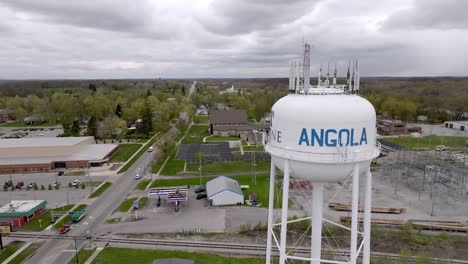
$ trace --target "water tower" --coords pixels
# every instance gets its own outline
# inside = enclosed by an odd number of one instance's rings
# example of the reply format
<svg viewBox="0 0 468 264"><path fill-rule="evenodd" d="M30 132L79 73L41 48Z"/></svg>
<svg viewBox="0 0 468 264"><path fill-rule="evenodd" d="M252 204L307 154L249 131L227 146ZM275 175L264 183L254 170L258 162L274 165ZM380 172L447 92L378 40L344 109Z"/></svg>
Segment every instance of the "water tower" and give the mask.
<svg viewBox="0 0 468 264"><path fill-rule="evenodd" d="M328 263L356 263L357 258L363 248L363 264L369 264L370 258L371 179L370 162L379 155L379 148L376 141L376 115L374 107L365 99L359 96L359 84L360 80L357 62L353 62L352 71L348 67L347 84L336 84L336 66L334 79L329 81L329 73L323 81L320 70L317 85L310 86L310 47L306 42L302 60L291 63L289 82L289 94L276 102L271 111L271 128L266 150L271 156L270 187L266 263L270 264L273 242L278 246L280 257L280 264L284 264L288 260L301 260L309 261L313 264ZM332 222L322 218L323 202L323 186L327 183L342 181L352 176L351 228L334 223L334 224L351 231L349 262L321 259L322 237L322 221ZM312 216L288 221L289 182L291 177L308 180L313 183L312 198ZM311 219L311 257L304 257L292 255L287 252L286 239L288 222ZM283 172L283 190L280 229L279 238L274 234L273 209L275 178L276 167ZM362 242L358 245L359 178L365 179L364 210L364 229Z"/></svg>

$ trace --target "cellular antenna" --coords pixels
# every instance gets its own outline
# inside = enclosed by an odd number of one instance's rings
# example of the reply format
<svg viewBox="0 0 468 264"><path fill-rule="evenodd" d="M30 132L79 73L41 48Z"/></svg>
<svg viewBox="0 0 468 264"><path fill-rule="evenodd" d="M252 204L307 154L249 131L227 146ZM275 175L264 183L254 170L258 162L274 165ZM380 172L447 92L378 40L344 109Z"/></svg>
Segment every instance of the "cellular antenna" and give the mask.
<svg viewBox="0 0 468 264"><path fill-rule="evenodd" d="M333 85L336 85L337 77L337 65L335 62L334 76L333 81Z"/></svg>

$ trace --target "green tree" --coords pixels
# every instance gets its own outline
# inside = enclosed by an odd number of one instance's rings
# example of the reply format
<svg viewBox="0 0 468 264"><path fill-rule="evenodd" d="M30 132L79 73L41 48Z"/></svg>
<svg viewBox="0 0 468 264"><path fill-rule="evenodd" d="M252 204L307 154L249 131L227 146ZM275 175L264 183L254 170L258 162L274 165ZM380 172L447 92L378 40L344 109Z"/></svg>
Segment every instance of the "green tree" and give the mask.
<svg viewBox="0 0 468 264"><path fill-rule="evenodd" d="M120 104L117 104L115 112L115 115L120 118L121 118L122 114L122 108Z"/></svg>
<svg viewBox="0 0 468 264"><path fill-rule="evenodd" d="M80 132L79 120L78 122L78 120L74 120L71 129L71 134L74 136L79 136Z"/></svg>
<svg viewBox="0 0 468 264"><path fill-rule="evenodd" d="M97 125L95 116L91 116L91 117L88 122L87 129L87 135L90 136L97 137Z"/></svg>
<svg viewBox="0 0 468 264"><path fill-rule="evenodd" d="M147 97L144 102L141 115L142 119L141 129L142 133L147 135L150 136L150 135L153 130L153 114L150 103L149 98Z"/></svg>

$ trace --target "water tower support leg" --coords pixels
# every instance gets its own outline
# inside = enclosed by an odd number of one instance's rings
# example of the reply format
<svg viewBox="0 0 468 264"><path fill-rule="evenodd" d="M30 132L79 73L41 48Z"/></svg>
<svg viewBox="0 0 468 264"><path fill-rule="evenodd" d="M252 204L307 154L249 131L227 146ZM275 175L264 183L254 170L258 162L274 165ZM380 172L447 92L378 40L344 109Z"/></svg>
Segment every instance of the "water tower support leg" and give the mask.
<svg viewBox="0 0 468 264"><path fill-rule="evenodd" d="M352 199L351 232L351 237L350 260L350 264L356 264L357 250L358 223L358 219L359 193L359 165L357 162L354 167L353 173L352 194Z"/></svg>
<svg viewBox="0 0 468 264"><path fill-rule="evenodd" d="M366 174L365 196L364 207L364 235L366 240L365 240L363 252L363 264L370 264L370 250L371 228L371 205L372 183L372 176L369 168L368 172Z"/></svg>
<svg viewBox="0 0 468 264"><path fill-rule="evenodd" d="M286 250L287 228L288 211L289 189L290 167L289 159L288 161L287 158L284 162L284 168L283 191L282 208L281 219L281 223L280 246L280 260L279 264L285 264L286 258Z"/></svg>
<svg viewBox="0 0 468 264"><path fill-rule="evenodd" d="M268 221L267 239L266 254L266 264L271 264L272 240L273 218L274 201L275 175L275 166L273 162L273 160L271 160L270 171L270 175L269 196L269 200Z"/></svg>
<svg viewBox="0 0 468 264"><path fill-rule="evenodd" d="M321 255L322 225L323 203L323 183L317 182L319 183L313 183L312 210L312 223L311 246L311 264L320 264Z"/></svg>

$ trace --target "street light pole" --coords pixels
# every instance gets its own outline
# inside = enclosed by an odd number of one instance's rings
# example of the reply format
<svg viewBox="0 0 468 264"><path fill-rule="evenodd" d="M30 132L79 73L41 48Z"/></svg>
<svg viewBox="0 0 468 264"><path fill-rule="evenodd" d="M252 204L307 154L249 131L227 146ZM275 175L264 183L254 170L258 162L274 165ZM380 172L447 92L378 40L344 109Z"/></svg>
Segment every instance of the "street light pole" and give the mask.
<svg viewBox="0 0 468 264"><path fill-rule="evenodd" d="M90 166L88 163L87 171L88 177L88 181L89 181L91 186L90 191L90 195L92 195L93 191L93 183L91 177L90 179L90 175L89 168L90 170Z"/></svg>
<svg viewBox="0 0 468 264"><path fill-rule="evenodd" d="M79 264L78 254L77 247L76 236L74 236L74 242L75 252L76 264Z"/></svg>

